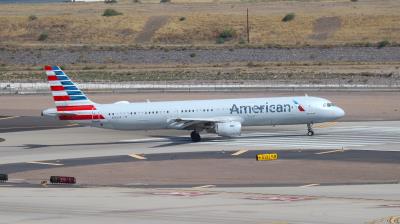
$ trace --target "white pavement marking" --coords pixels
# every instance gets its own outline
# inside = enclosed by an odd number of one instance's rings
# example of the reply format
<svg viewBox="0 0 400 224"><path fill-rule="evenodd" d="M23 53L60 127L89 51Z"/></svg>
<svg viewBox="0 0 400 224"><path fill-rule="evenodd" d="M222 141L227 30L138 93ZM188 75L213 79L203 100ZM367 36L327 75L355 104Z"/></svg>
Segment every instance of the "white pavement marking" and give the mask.
<svg viewBox="0 0 400 224"><path fill-rule="evenodd" d="M140 155L134 154L130 154L129 156L140 160L144 160L148 158L145 157Z"/></svg>
<svg viewBox="0 0 400 224"><path fill-rule="evenodd" d="M241 150L240 150L230 155L234 156L237 156L242 154L248 151L249 150L243 149Z"/></svg>
<svg viewBox="0 0 400 224"><path fill-rule="evenodd" d="M204 186L199 186L193 187L194 189L205 188L212 188L217 186L215 185L202 185Z"/></svg>
<svg viewBox="0 0 400 224"><path fill-rule="evenodd" d="M329 151L327 151L315 153L316 154L318 155L331 153L340 152L344 152L345 151L344 148L341 149Z"/></svg>
<svg viewBox="0 0 400 224"><path fill-rule="evenodd" d="M164 138L141 138L143 139L138 139L124 140L120 140L120 142L145 142L149 141L147 142L158 140L167 140Z"/></svg>
<svg viewBox="0 0 400 224"><path fill-rule="evenodd" d="M215 144L227 146L266 147L294 148L305 147L315 149L337 149L341 147L350 148L370 146L375 146L389 144L399 144L400 140L398 136L400 132L400 128L396 127L389 127L379 126L373 127L365 126L343 127L340 126L327 129L321 130L321 134L311 137L307 137L298 131L279 131L279 133L268 132L258 133L247 133L237 138L229 140L213 139L199 144ZM355 131L358 134L354 134Z"/></svg>
<svg viewBox="0 0 400 224"><path fill-rule="evenodd" d="M9 183L21 183L25 182L25 179L10 179L6 182Z"/></svg>
<svg viewBox="0 0 400 224"><path fill-rule="evenodd" d="M309 187L318 186L321 184L310 184L301 186L299 187Z"/></svg>
<svg viewBox="0 0 400 224"><path fill-rule="evenodd" d="M57 163L52 163L44 162L34 161L30 161L32 162L28 162L26 163L33 164L47 165L60 166L64 165L65 164Z"/></svg>

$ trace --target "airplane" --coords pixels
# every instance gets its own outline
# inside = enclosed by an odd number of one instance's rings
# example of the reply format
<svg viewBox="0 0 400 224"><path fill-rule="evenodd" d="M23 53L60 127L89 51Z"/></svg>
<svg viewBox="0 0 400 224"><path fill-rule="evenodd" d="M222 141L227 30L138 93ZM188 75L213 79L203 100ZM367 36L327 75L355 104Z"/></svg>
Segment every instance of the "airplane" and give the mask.
<svg viewBox="0 0 400 224"><path fill-rule="evenodd" d="M307 124L307 136L314 136L313 124L331 121L341 118L345 115L345 111L328 100L323 98L307 96L256 98L174 101L156 102L140 102L130 103L125 100L110 104L99 104L90 100L67 75L57 66L44 66L47 77L56 107L42 111L42 116L51 116L61 120L70 121L84 125L110 129L125 130L177 129L182 130L191 130L190 137L193 142L201 141L200 132L214 133L223 137L232 137L241 136L242 126L265 126Z"/></svg>

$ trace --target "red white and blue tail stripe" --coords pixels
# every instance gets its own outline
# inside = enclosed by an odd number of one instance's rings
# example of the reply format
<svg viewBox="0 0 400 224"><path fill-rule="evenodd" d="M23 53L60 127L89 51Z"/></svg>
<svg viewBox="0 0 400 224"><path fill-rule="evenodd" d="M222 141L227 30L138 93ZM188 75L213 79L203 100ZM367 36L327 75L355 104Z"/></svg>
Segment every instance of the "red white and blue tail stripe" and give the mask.
<svg viewBox="0 0 400 224"><path fill-rule="evenodd" d="M53 98L55 102L56 106L57 113L60 120L95 120L104 119L103 115L99 114L97 109L96 104L89 100L85 94L79 89L61 69L57 66L45 66L44 68L46 72L48 82L49 82Z"/></svg>

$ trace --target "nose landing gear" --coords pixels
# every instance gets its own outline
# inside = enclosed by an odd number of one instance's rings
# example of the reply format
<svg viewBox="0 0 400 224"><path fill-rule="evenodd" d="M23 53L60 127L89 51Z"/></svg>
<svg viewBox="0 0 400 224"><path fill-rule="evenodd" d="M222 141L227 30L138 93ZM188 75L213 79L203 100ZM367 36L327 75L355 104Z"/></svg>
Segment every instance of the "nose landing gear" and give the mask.
<svg viewBox="0 0 400 224"><path fill-rule="evenodd" d="M310 123L308 124L307 125L308 132L307 135L309 136L313 136L314 134L314 132L312 128L312 124Z"/></svg>
<svg viewBox="0 0 400 224"><path fill-rule="evenodd" d="M197 142L201 141L201 137L199 133L195 131L192 131L190 135L191 139L193 142Z"/></svg>

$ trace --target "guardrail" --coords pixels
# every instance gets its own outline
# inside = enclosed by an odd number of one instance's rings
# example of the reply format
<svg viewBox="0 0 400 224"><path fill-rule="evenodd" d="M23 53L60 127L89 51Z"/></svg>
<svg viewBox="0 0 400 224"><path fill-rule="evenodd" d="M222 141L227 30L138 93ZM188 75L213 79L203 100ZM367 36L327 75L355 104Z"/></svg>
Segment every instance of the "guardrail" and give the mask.
<svg viewBox="0 0 400 224"><path fill-rule="evenodd" d="M391 82L387 84L337 84L333 83L327 84L320 84L300 83L301 84L274 83L210 83L195 84L191 83L181 83L177 84L171 83L158 83L82 83L78 85L81 89L91 92L175 92L204 92L255 91L268 91L275 90L296 91L300 90L315 91L324 90L345 91L352 90L361 91L366 90L371 91L400 91L400 83L395 83ZM50 92L48 83L0 83L0 94L44 94Z"/></svg>

